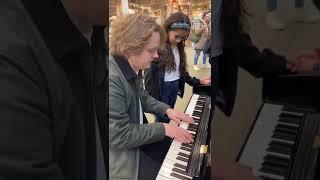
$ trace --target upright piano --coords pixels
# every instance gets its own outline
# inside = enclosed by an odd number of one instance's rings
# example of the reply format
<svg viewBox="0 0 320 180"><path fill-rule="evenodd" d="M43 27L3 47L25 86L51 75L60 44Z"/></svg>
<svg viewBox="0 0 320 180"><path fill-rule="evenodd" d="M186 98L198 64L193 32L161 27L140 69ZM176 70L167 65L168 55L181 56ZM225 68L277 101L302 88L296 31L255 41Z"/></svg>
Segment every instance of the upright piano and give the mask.
<svg viewBox="0 0 320 180"><path fill-rule="evenodd" d="M262 104L254 122L237 158L237 161L248 166L252 167L253 173L265 180L319 180L320 163L319 148L314 146L314 141L320 134L320 116L319 112L320 84L320 76L316 75L305 76L299 75L288 75L270 78L263 79L263 97L264 103Z"/></svg>

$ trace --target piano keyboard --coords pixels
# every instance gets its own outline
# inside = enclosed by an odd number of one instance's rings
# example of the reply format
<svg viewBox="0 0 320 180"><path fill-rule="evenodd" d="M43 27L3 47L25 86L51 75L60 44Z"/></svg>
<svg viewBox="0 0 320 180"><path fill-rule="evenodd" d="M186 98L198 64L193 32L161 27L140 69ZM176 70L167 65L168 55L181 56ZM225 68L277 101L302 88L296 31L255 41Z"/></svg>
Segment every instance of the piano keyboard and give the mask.
<svg viewBox="0 0 320 180"><path fill-rule="evenodd" d="M187 107L185 113L191 115L196 122L193 124L188 124L184 122L181 122L180 127L185 129L193 135L194 139L194 143L187 144L181 143L174 139L171 144L167 154L163 162L156 179L159 180L190 180L196 177L200 176L200 170L203 157L203 153L200 153L200 149L204 147L200 145L203 145L206 141L207 132L209 116L210 112L210 98L206 96L196 95L198 94L193 94Z"/></svg>
<svg viewBox="0 0 320 180"><path fill-rule="evenodd" d="M282 105L278 105L265 103L261 109L250 135L238 160L241 163L252 167L253 173L265 180L285 180L289 179L295 161L297 156L296 152L300 147L304 146L302 141L300 140L304 125L307 124L305 120L305 114L300 112L296 112L289 109ZM309 120L308 123L313 121Z"/></svg>

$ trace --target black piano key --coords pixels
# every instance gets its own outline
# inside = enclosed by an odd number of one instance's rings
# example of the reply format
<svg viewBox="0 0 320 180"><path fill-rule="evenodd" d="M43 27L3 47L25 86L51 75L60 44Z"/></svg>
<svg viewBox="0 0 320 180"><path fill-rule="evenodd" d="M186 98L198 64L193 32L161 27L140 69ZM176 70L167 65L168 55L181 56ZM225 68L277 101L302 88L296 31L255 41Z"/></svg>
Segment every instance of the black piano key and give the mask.
<svg viewBox="0 0 320 180"><path fill-rule="evenodd" d="M198 128L198 125L194 124L189 124L188 127L197 128Z"/></svg>
<svg viewBox="0 0 320 180"><path fill-rule="evenodd" d="M193 126L189 126L188 125L187 130L194 130L194 132L196 132L198 128L198 127Z"/></svg>
<svg viewBox="0 0 320 180"><path fill-rule="evenodd" d="M184 175L188 176L188 173L184 170L177 168L174 167L172 170L174 172Z"/></svg>
<svg viewBox="0 0 320 180"><path fill-rule="evenodd" d="M286 142L274 140L272 140L269 144L269 145L274 144L278 144L276 145L283 146L289 148L293 148L293 144L291 144Z"/></svg>
<svg viewBox="0 0 320 180"><path fill-rule="evenodd" d="M178 155L189 159L190 157L190 155L180 152L179 151Z"/></svg>
<svg viewBox="0 0 320 180"><path fill-rule="evenodd" d="M287 135L279 134L275 134L271 136L273 137L271 138L277 139L289 141L294 141L294 139L290 137L285 136Z"/></svg>
<svg viewBox="0 0 320 180"><path fill-rule="evenodd" d="M276 161L272 161L266 160L268 161L264 161L262 165L264 166L265 165L269 166L267 165L274 167L278 169L280 169L284 171L288 171L289 167L287 164L285 164L277 163Z"/></svg>
<svg viewBox="0 0 320 180"><path fill-rule="evenodd" d="M203 104L204 106L205 102L201 101L197 101L196 104Z"/></svg>
<svg viewBox="0 0 320 180"><path fill-rule="evenodd" d="M288 169L290 168L290 164L282 161L276 160L278 159L267 158L265 160L264 158L264 163L276 164L277 166L284 167Z"/></svg>
<svg viewBox="0 0 320 180"><path fill-rule="evenodd" d="M286 133L286 134L295 136L298 135L298 131L285 128L281 127L275 127L275 131L276 130L280 132Z"/></svg>
<svg viewBox="0 0 320 180"><path fill-rule="evenodd" d="M188 163L189 159L179 156L175 159L183 161Z"/></svg>
<svg viewBox="0 0 320 180"><path fill-rule="evenodd" d="M288 174L288 168L284 167L281 167L274 164L268 163L263 163L262 166L263 167L259 170L263 172L267 172L282 176L286 177Z"/></svg>
<svg viewBox="0 0 320 180"><path fill-rule="evenodd" d="M277 130L274 130L273 133L272 138L276 138L290 141L295 141L296 137L296 135L289 134L285 132Z"/></svg>
<svg viewBox="0 0 320 180"><path fill-rule="evenodd" d="M279 118L278 121L281 122L286 123L299 125L300 123L300 119L290 118Z"/></svg>
<svg viewBox="0 0 320 180"><path fill-rule="evenodd" d="M194 144L190 144L182 143L182 147L193 148Z"/></svg>
<svg viewBox="0 0 320 180"><path fill-rule="evenodd" d="M296 133L296 135L299 130L299 127L287 125L285 124L278 124L277 123L276 128L283 129L289 131L293 133Z"/></svg>
<svg viewBox="0 0 320 180"><path fill-rule="evenodd" d="M183 147L183 146L179 148L182 150L184 150L190 152L192 151L192 148Z"/></svg>
<svg viewBox="0 0 320 180"><path fill-rule="evenodd" d="M266 151L269 152L273 152L283 154L291 156L289 155L291 155L291 151L289 151L286 149L281 148L277 147L273 147L271 146L267 148Z"/></svg>
<svg viewBox="0 0 320 180"><path fill-rule="evenodd" d="M285 133L289 135L294 135L295 137L298 133L298 131L297 130L293 131L291 131L295 129L291 129L284 127L280 126L276 126L275 129L275 131L281 132Z"/></svg>
<svg viewBox="0 0 320 180"><path fill-rule="evenodd" d="M264 157L264 161L269 161L276 162L278 164L282 164L284 166L289 166L290 162L290 159L288 158L275 155L268 154Z"/></svg>
<svg viewBox="0 0 320 180"><path fill-rule="evenodd" d="M203 107L199 106L197 106L193 109L201 111L202 112Z"/></svg>
<svg viewBox="0 0 320 180"><path fill-rule="evenodd" d="M193 112L192 116L199 120L201 119L201 115L197 114L194 114Z"/></svg>
<svg viewBox="0 0 320 180"><path fill-rule="evenodd" d="M272 178L267 176L258 176L264 180L280 180L278 179Z"/></svg>
<svg viewBox="0 0 320 180"><path fill-rule="evenodd" d="M173 166L186 170L187 168L187 166L182 165L178 163L175 163Z"/></svg>
<svg viewBox="0 0 320 180"><path fill-rule="evenodd" d="M171 173L170 176L183 180L192 180L192 179L178 174L176 173Z"/></svg>
<svg viewBox="0 0 320 180"><path fill-rule="evenodd" d="M269 144L269 146L274 147L280 148L286 151L291 152L292 152L293 148L293 145L292 144L276 141L271 141Z"/></svg>
<svg viewBox="0 0 320 180"><path fill-rule="evenodd" d="M196 128L188 127L187 128L188 131L197 132L197 129Z"/></svg>
<svg viewBox="0 0 320 180"><path fill-rule="evenodd" d="M291 118L300 119L300 121L303 117L303 114L302 116L300 115L294 114L283 112L281 113L280 113L279 117L283 118L281 117L286 118Z"/></svg>
<svg viewBox="0 0 320 180"><path fill-rule="evenodd" d="M193 115L201 117L202 112L194 111L193 110L192 115Z"/></svg>
<svg viewBox="0 0 320 180"><path fill-rule="evenodd" d="M284 172L282 172L282 171L269 166L265 167L261 167L263 168L259 169L259 171L266 173L282 176L286 176L282 174L284 174Z"/></svg>
<svg viewBox="0 0 320 180"><path fill-rule="evenodd" d="M280 142L274 141L273 141L269 143L269 147L268 147L267 151L272 152L276 152L284 154L291 155L291 154L293 150L293 146L291 145L285 144Z"/></svg>
<svg viewBox="0 0 320 180"><path fill-rule="evenodd" d="M204 106L206 104L203 102L197 101L196 104L198 106Z"/></svg>

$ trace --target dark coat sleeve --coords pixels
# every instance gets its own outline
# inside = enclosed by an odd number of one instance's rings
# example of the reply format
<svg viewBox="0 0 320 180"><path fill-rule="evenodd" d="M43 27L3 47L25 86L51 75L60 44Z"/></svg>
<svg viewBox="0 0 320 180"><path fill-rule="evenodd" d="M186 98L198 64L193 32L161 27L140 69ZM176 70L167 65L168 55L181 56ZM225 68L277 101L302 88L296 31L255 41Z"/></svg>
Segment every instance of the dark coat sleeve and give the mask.
<svg viewBox="0 0 320 180"><path fill-rule="evenodd" d="M191 86L195 86L200 85L200 79L199 79L195 77L191 77L188 72L186 73L188 74L184 75L185 79L185 82Z"/></svg>
<svg viewBox="0 0 320 180"><path fill-rule="evenodd" d="M4 55L0 51L0 82L1 86L0 91L0 179L12 180L19 179L48 180L61 180L65 179L61 170L54 161L53 153L54 145L53 147L52 125L48 103L47 89L44 81L41 80L41 75L34 64L30 58L19 59L18 61L16 57Z"/></svg>
<svg viewBox="0 0 320 180"><path fill-rule="evenodd" d="M159 100L160 98L160 85L161 87L160 78L160 74L159 62L155 61L154 60L151 64L149 69L144 70L145 85L145 89L148 94L155 98Z"/></svg>
<svg viewBox="0 0 320 180"><path fill-rule="evenodd" d="M241 38L239 46L240 56L239 61L239 65L251 74L256 77L263 77L275 75L280 74L289 73L286 68L286 57L281 55L277 54L270 49L264 49L261 51L253 44L249 35L247 34L243 34Z"/></svg>

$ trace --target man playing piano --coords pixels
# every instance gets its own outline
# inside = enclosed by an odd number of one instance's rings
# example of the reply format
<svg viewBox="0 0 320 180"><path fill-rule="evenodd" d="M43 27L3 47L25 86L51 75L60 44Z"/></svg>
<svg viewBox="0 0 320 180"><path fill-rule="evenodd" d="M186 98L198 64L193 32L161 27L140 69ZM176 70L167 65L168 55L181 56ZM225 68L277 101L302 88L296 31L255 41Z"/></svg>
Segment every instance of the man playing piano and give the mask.
<svg viewBox="0 0 320 180"><path fill-rule="evenodd" d="M143 161L141 150L142 145L149 144L162 140L166 136L174 138L183 143L189 143L193 142L192 135L187 131L173 124L163 123L157 122L149 124L143 124L143 113L146 112L161 115L166 114L170 119L175 121L179 124L181 120L191 124L194 120L188 115L175 111L165 104L153 98L145 93L141 85L141 82L138 77L138 72L149 67L153 59L158 57L158 49L164 44L165 38L164 30L149 16L138 14L132 14L117 18L113 23L112 28L113 29L110 40L109 77L109 156L109 179L121 179L134 180L143 179L139 173L139 166Z"/></svg>

